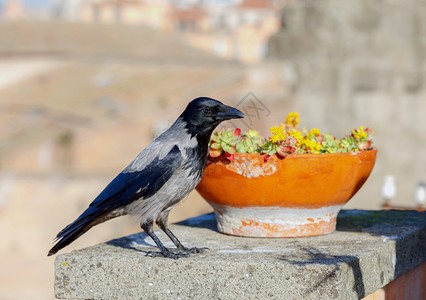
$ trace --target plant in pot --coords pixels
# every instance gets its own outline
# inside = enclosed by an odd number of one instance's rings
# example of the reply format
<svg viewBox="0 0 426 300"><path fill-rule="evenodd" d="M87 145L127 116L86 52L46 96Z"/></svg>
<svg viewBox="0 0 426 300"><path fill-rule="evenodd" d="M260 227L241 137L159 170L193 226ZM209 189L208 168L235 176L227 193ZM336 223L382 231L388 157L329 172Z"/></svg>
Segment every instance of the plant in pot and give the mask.
<svg viewBox="0 0 426 300"><path fill-rule="evenodd" d="M208 162L202 178L196 189L214 209L219 231L230 235L262 237L294 237L318 235L329 233L335 230L337 214L345 203L351 199L368 178L374 166L377 151L372 145L372 129L362 127L352 130L349 135L339 139L330 134L324 134L315 128L308 131L298 127L299 117L297 113L290 113L284 123L270 129L271 135L266 139L253 130L243 133L238 129L216 130L211 137Z"/></svg>

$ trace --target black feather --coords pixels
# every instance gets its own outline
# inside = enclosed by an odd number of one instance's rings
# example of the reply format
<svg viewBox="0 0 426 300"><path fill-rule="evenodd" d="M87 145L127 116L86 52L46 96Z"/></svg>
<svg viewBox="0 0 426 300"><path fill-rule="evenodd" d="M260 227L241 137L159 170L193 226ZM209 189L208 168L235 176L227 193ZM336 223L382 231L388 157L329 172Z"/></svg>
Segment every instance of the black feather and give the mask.
<svg viewBox="0 0 426 300"><path fill-rule="evenodd" d="M183 157L178 147L174 146L168 154L163 159L156 158L142 170L125 173L121 173L101 192L84 212L72 223L59 232L56 238L57 244L50 250L48 255L52 255L76 239L93 226L93 222L105 215L142 197L147 198L153 195L163 186L176 170L183 163Z"/></svg>

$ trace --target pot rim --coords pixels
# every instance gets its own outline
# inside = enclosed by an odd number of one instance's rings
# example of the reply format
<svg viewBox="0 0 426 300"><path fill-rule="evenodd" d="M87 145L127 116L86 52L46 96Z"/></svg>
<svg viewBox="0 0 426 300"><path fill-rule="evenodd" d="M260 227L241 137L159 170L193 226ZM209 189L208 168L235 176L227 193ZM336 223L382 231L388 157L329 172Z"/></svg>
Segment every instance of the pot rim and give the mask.
<svg viewBox="0 0 426 300"><path fill-rule="evenodd" d="M275 153L275 154L271 155L271 157L275 157L280 160L291 159L299 159L326 156L328 157L337 156L356 156L361 155L364 153L377 153L378 149L374 147L373 149L353 152L349 152L329 153L302 153L290 154L285 157L281 157ZM249 157L247 158L254 157L252 158L257 157L265 156L265 154L259 153L234 153L235 156L242 157ZM210 161L214 163L220 156L218 157L214 157L216 158L209 157Z"/></svg>

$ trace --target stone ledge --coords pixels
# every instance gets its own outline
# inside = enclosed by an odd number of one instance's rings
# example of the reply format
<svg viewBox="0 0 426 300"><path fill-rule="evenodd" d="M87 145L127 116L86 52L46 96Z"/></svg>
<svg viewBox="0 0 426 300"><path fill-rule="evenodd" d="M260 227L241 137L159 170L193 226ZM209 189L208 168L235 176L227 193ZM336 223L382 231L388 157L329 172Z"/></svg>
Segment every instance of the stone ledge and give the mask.
<svg viewBox="0 0 426 300"><path fill-rule="evenodd" d="M148 236L143 233L128 236L91 247L57 256L55 263L55 294L57 298L66 299L269 299L359 299L365 297L426 260L426 214L409 211L372 211L346 210L339 213L337 230L333 233L315 237L275 239L235 237L217 233L214 214L205 215L172 225L171 229L186 246L209 247L207 252L176 260L146 257L145 251L157 250ZM158 231L158 236L169 247L173 247L165 235Z"/></svg>

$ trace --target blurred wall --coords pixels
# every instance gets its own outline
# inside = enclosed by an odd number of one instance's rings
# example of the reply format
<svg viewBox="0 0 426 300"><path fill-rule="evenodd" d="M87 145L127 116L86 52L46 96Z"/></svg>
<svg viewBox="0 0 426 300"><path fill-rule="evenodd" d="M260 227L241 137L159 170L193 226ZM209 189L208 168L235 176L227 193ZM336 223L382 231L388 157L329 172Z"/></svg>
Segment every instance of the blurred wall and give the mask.
<svg viewBox="0 0 426 300"><path fill-rule="evenodd" d="M393 203L413 206L413 190L418 181L426 180L426 51L426 2L421 0L399 1L379 1L357 0L345 1L326 0L322 1L291 1L284 7L281 30L270 38L268 56L270 60L278 63L277 70L283 74L289 87L287 97L294 99L304 125L342 136L360 125L369 126L375 130L375 144L379 150L378 158L374 174L359 195L372 199L378 196L382 178L387 174L395 175L397 183L397 196Z"/></svg>

